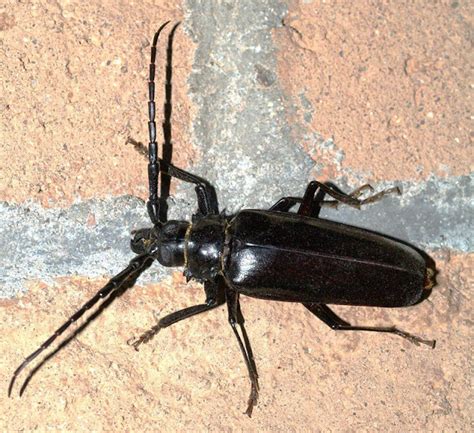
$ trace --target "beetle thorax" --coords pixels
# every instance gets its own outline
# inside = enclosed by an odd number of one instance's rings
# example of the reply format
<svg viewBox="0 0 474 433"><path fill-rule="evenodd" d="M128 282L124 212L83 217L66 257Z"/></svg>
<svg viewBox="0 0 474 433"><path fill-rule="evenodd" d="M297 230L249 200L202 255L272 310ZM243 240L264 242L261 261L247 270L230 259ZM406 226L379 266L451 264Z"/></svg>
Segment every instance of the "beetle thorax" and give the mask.
<svg viewBox="0 0 474 433"><path fill-rule="evenodd" d="M227 223L226 219L219 215L205 216L188 227L185 239L185 248L184 252L185 264L185 274L188 279L193 278L199 281L202 281L214 279L221 269L221 260L224 248L225 231L225 227Z"/></svg>

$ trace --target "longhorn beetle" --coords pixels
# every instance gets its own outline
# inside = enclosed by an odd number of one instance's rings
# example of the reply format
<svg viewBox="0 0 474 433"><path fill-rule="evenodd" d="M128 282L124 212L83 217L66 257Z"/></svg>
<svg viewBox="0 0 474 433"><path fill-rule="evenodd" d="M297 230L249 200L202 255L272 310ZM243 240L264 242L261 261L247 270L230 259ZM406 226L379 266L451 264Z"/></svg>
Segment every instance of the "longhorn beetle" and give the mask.
<svg viewBox="0 0 474 433"><path fill-rule="evenodd" d="M158 157L155 116L155 62L158 39L169 20L159 28L153 39L149 72L149 123L148 169L149 193L147 209L153 227L132 232L131 249L136 255L125 269L113 278L62 325L34 352L28 356L13 374L8 391L9 396L20 372L48 347L88 310L98 303L97 310L70 336L45 358L51 357L74 337L90 321L133 284L139 276L156 261L167 267L184 267L184 276L203 283L206 298L204 303L179 310L160 319L151 329L129 342L135 349L151 340L159 331L185 319L227 304L228 318L243 356L251 383L246 414L250 416L257 401L259 389L256 365L240 306L239 296L244 295L260 299L301 303L314 315L334 330L383 332L398 335L417 345L421 343L434 347L435 341L425 340L393 327L353 326L334 313L326 304L336 304L383 307L405 307L417 303L432 285L432 272L419 252L406 244L366 230L318 218L320 208L326 205L336 207L340 203L358 208L365 204L375 202L388 193L400 193L399 188L391 188L362 199L364 193L373 189L367 184L346 195L334 186L314 181L309 183L303 197L284 197L267 210L243 210L233 215L220 214L213 188L208 182ZM169 220L161 217L165 201L157 194L160 173L195 185L198 208L191 221ZM163 126L165 140L169 126L171 84L168 63L166 78L165 120ZM20 390L22 394L41 362L27 377ZM324 195L331 196L331 200L323 200ZM297 205L297 212L290 212Z"/></svg>

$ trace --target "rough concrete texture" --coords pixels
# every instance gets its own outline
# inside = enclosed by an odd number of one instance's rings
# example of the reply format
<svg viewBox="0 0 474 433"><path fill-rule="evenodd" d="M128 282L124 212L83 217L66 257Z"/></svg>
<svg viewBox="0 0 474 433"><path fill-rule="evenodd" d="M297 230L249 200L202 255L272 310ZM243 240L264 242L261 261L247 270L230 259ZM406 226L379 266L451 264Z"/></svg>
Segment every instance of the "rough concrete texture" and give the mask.
<svg viewBox="0 0 474 433"><path fill-rule="evenodd" d="M7 0L0 7L0 201L0 219L1 351L0 430L123 431L472 431L472 384L472 151L470 125L469 32L472 27L472 6L466 1L398 3L307 1L295 4L281 1L165 2L48 2L44 0L19 3ZM146 224L146 161L126 142L129 137L146 140L146 87L149 41L155 28L166 19L184 21L174 40L173 71L173 162L207 178L216 186L221 206L231 212L243 207L266 207L284 195L300 195L310 178L329 179L348 189L370 181L379 189L397 182L405 192L361 211L329 210L324 216L368 227L417 244L433 256L440 274L431 298L416 307L393 310L341 307L335 309L353 323L389 323L439 341L435 350L419 348L393 336L334 333L297 305L241 300L260 375L261 397L251 420L242 415L249 389L247 375L224 308L169 328L136 353L125 342L155 323L154 313L162 314L203 301L202 288L156 266L35 375L23 398L6 399L6 388L13 369L130 259L129 231ZM189 217L195 206L191 187L173 185L172 216ZM161 88L164 64L160 61L157 74ZM157 92L158 107L163 103L162 92Z"/></svg>

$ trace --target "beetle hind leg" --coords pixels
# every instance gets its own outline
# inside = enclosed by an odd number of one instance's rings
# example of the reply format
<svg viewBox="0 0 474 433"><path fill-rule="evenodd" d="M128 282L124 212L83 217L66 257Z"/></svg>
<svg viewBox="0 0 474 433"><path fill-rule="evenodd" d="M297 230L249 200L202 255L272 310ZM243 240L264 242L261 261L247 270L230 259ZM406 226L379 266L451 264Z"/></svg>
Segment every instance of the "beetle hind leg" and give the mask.
<svg viewBox="0 0 474 433"><path fill-rule="evenodd" d="M361 326L354 326L339 317L327 306L323 304L307 303L302 304L312 313L331 328L333 330L356 331L365 331L391 333L397 335L406 339L417 346L424 344L434 348L436 343L436 340L426 340L419 337L398 329L395 327L383 327Z"/></svg>
<svg viewBox="0 0 474 433"><path fill-rule="evenodd" d="M253 353L248 336L244 326L244 319L240 307L239 296L236 291L229 287L226 291L227 307L228 305L229 322L237 339L241 351L243 355L248 372L251 384L251 390L249 396L247 409L245 413L250 417L252 416L253 408L257 403L259 390L258 375ZM239 325L242 335L242 339L240 336L236 325Z"/></svg>

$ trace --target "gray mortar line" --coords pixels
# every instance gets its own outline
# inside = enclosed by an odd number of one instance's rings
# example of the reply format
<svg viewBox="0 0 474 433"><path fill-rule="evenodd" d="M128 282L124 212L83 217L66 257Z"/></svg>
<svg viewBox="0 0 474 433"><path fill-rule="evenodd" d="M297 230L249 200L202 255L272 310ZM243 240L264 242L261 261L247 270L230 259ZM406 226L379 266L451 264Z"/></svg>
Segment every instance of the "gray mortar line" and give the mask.
<svg viewBox="0 0 474 433"><path fill-rule="evenodd" d="M25 289L24 283L28 280L38 279L54 285L54 277L79 275L89 277L109 276L120 271L133 256L129 248L130 230L150 225L143 201L131 196L123 197L85 201L74 205L67 209L45 209L37 204L12 205L0 201L0 247L3 252L0 256L0 297L12 297ZM466 176L447 180L434 179L420 184L400 183L404 189L404 196L387 198L360 211L342 206L337 210L325 210L322 216L335 220L381 232L406 241L429 251L441 248L447 248L464 252L472 251L474 242L471 228L473 224L472 187L471 178ZM140 283L160 280L170 274L169 270L157 265L141 277ZM173 199L175 209L183 217L191 211L194 205L185 197ZM92 215L96 222L92 225L88 223ZM280 196L275 196L270 201L275 201Z"/></svg>
<svg viewBox="0 0 474 433"><path fill-rule="evenodd" d="M287 10L284 3L277 1L245 1L220 3L205 1L187 1L186 31L197 45L190 81L190 97L199 111L194 123L194 141L202 153L201 163L192 169L216 185L222 202L229 209L235 210L239 207L260 207L262 203L269 203L286 191L299 191L307 182L314 163L298 144L294 142L285 114L284 96L276 75L276 57L271 32L273 28L280 27Z"/></svg>
<svg viewBox="0 0 474 433"><path fill-rule="evenodd" d="M202 153L201 162L190 170L205 177L215 185L221 206L231 213L243 208L266 208L284 195L301 195L318 167L292 138L284 109L284 96L277 80L275 50L271 38L271 29L280 26L286 11L285 3L273 1L223 3L188 1L185 29L197 44L193 70L189 78L191 99L199 110L193 127L195 145ZM129 246L129 234L132 229L149 225L144 203L137 198L126 196L77 203L67 209L45 209L34 203L17 205L0 202L0 297L9 298L24 290L26 280L37 279L53 284L55 277L77 275L88 277L109 276L124 268L132 256ZM467 253L473 249L472 175L443 179L433 178L420 183L398 182L404 189L403 197L390 197L361 211L343 207L338 210L327 210L321 216L378 231L410 242L428 251L445 247ZM176 195L170 199L170 218L188 218L195 208L194 192L190 186L181 184ZM155 265L140 279L141 283L163 279L171 271ZM354 178L354 174L342 172L341 177L333 181L347 191L355 187L347 188L346 177ZM335 149L334 144L314 136L314 146ZM385 184L375 185L379 190L389 185Z"/></svg>

